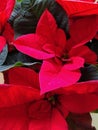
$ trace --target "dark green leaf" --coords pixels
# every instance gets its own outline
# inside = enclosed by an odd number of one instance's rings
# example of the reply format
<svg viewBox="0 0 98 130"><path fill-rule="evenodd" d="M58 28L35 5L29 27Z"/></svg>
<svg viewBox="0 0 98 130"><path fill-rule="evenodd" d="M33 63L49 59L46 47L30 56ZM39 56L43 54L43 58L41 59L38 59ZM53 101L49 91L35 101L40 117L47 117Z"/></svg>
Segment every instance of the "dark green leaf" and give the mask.
<svg viewBox="0 0 98 130"><path fill-rule="evenodd" d="M43 12L48 6L50 4L55 0L23 0L22 4L21 2L22 11L27 12L27 11L33 13L38 19L40 17Z"/></svg>
<svg viewBox="0 0 98 130"><path fill-rule="evenodd" d="M35 65L40 64L39 62L29 63L16 62L15 64L9 65L4 65L0 66L0 72L1 72L5 71L14 67L25 66L31 66Z"/></svg>
<svg viewBox="0 0 98 130"><path fill-rule="evenodd" d="M17 2L22 2L22 0L17 0Z"/></svg>
<svg viewBox="0 0 98 130"><path fill-rule="evenodd" d="M98 113L98 109L94 111L92 112L94 113Z"/></svg>
<svg viewBox="0 0 98 130"><path fill-rule="evenodd" d="M69 36L68 31L68 18L66 13L60 5L55 2L55 0L23 0L21 3L21 7L20 11L19 16L14 19L14 23L13 25L15 32L15 38L21 35L30 33L34 33L36 29L36 27L40 17L45 9L48 9L53 15L56 20L56 21L58 25L58 27L62 28L65 32L67 35L68 36Z"/></svg>
<svg viewBox="0 0 98 130"><path fill-rule="evenodd" d="M0 71L5 71L13 67L20 66L34 66L38 64L41 64L41 62L30 57L20 52L16 51L8 53L7 57L4 63L5 64L0 65Z"/></svg>
<svg viewBox="0 0 98 130"><path fill-rule="evenodd" d="M88 47L92 50L98 55L98 40L96 39L92 39L91 41L87 43Z"/></svg>
<svg viewBox="0 0 98 130"><path fill-rule="evenodd" d="M9 22L13 27L14 20L20 15L21 7L21 2L16 2L16 4L12 13L11 14L10 19L9 17Z"/></svg>
<svg viewBox="0 0 98 130"><path fill-rule="evenodd" d="M15 64L17 62L30 63L36 62L36 60L20 52L16 51L14 52L12 52L8 53L7 57L4 63L4 65L8 65Z"/></svg>
<svg viewBox="0 0 98 130"><path fill-rule="evenodd" d="M3 49L1 53L0 54L0 65L2 65L5 61L8 53L8 49L7 44Z"/></svg>
<svg viewBox="0 0 98 130"><path fill-rule="evenodd" d="M97 67L93 65L89 65L89 66L82 68L81 71L82 75L80 81L84 81L93 80L98 80L98 68Z"/></svg>

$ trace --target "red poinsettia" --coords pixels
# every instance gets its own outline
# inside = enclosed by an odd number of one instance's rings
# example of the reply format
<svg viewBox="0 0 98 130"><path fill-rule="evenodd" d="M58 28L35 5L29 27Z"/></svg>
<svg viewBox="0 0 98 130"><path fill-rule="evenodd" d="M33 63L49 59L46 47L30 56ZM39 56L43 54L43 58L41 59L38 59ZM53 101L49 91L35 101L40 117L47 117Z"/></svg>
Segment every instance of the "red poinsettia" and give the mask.
<svg viewBox="0 0 98 130"><path fill-rule="evenodd" d="M74 43L76 45L74 49L78 49L76 50L79 51L82 49L81 47L83 47L84 48L84 49L83 50L86 48L88 48L87 51L89 48L87 46L84 46L86 47L82 46L83 45L85 44L95 37L96 34L98 29L98 16L92 15L91 16L79 17L70 18L69 21L70 21L69 25L69 29L70 37L67 42L67 46L66 44L68 50L74 46ZM89 63L94 63L96 60L96 55L93 54L91 59L93 60L88 60ZM84 52L86 53L85 51L83 52L84 54ZM89 56L88 57L89 59Z"/></svg>
<svg viewBox="0 0 98 130"><path fill-rule="evenodd" d="M77 44L79 46L88 42L95 37L95 36L98 31L98 4L94 2L92 1L94 0L84 0L86 1L78 0L56 0L63 8L67 13L69 17L69 26L70 38L67 43L67 48L71 49L69 48L75 45L73 44ZM92 60L96 58L92 57ZM76 49L79 50L79 48Z"/></svg>
<svg viewBox="0 0 98 130"><path fill-rule="evenodd" d="M7 21L9 18L12 11L14 7L15 0L0 0L0 4L1 2L0 7L0 52L1 52L6 43L7 42L11 42L13 40L14 34L14 33L10 25L10 24L7 23Z"/></svg>
<svg viewBox="0 0 98 130"><path fill-rule="evenodd" d="M28 130L26 129L33 130L68 130L68 127L65 119L68 115L69 112L80 114L88 112L98 108L98 101L97 103L98 97L98 81L93 81L81 83L76 84L66 88L62 88L45 94L40 96L40 92L38 78L38 74L36 73L32 70L28 68L22 67L16 67L18 68L13 68L9 70L5 73L5 84L0 85L0 129L7 130L11 129L18 130Z"/></svg>
<svg viewBox="0 0 98 130"><path fill-rule="evenodd" d="M96 60L96 55L87 47L83 45L79 44L80 45L78 48L79 51L76 50L77 44L74 44L68 51L67 47L67 43L65 34L63 30L57 27L56 21L55 20L48 10L46 10L41 17L37 26L35 34L30 34L22 36L16 39L13 44L18 50L28 55L37 59L42 59L44 60L41 68L40 75L40 84L42 93L47 92L54 89L61 87L70 85L76 83L79 79L81 75L80 71L78 70L82 67L83 67L84 62L86 62L88 63ZM89 56L90 55L93 57L88 58Z"/></svg>

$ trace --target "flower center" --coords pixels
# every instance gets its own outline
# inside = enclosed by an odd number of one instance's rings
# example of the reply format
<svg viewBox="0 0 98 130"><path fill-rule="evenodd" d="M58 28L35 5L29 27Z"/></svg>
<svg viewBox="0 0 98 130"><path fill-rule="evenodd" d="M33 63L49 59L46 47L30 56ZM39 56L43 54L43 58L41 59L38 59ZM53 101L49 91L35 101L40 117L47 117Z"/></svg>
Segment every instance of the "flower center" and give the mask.
<svg viewBox="0 0 98 130"><path fill-rule="evenodd" d="M61 58L62 62L66 63L64 62L70 62L72 60L70 59L68 54L64 54Z"/></svg>
<svg viewBox="0 0 98 130"><path fill-rule="evenodd" d="M68 59L69 58L68 54L65 54L61 57L64 59Z"/></svg>
<svg viewBox="0 0 98 130"><path fill-rule="evenodd" d="M55 106L57 101L58 95L54 95L52 96L47 98L49 102L50 102L52 106Z"/></svg>

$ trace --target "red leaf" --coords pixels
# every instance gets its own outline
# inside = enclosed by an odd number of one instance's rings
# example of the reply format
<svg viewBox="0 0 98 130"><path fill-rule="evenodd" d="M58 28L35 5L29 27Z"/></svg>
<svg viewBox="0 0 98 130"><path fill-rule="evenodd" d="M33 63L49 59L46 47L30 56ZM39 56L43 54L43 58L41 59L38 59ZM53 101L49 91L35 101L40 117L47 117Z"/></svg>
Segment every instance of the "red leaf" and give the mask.
<svg viewBox="0 0 98 130"><path fill-rule="evenodd" d="M82 16L93 15L97 15L98 13L98 4L93 2L94 1L88 0L83 0L85 1L79 0L55 0L66 10L64 11L68 11L67 12L69 16L69 17L78 16Z"/></svg>
<svg viewBox="0 0 98 130"><path fill-rule="evenodd" d="M95 54L96 53L91 50L86 46L81 46L79 47L73 47L69 53L70 57L73 56L79 56L83 58L84 60L85 58L85 62L91 64L95 64L97 60L97 55Z"/></svg>
<svg viewBox="0 0 98 130"><path fill-rule="evenodd" d="M5 24L5 29L3 33L3 35L8 43L8 44L12 44L11 43L14 39L14 31L10 24L8 23Z"/></svg>
<svg viewBox="0 0 98 130"><path fill-rule="evenodd" d="M81 75L80 71L76 69L77 70L69 70L65 68L63 68L67 65L63 66L61 63L57 63L52 61L53 62L49 61L44 61L42 66L41 69L39 77L40 75L40 83L41 93L44 93L49 91L54 90L61 87L66 87L77 82L79 79Z"/></svg>
<svg viewBox="0 0 98 130"><path fill-rule="evenodd" d="M87 94L94 93L98 93L98 80L93 80L89 81L82 82L74 83L76 84L69 86L71 87L62 88L65 89L66 93L70 94L68 93L73 94Z"/></svg>
<svg viewBox="0 0 98 130"><path fill-rule="evenodd" d="M12 85L10 84L11 85L5 84L1 85L0 83L0 108L5 107L9 107L17 105L26 103L34 100L39 99L40 95L39 91L38 90L33 88L30 86L13 85L12 83Z"/></svg>
<svg viewBox="0 0 98 130"><path fill-rule="evenodd" d="M98 101L97 103L98 98L98 94L90 93L92 94L66 94L59 97L59 102L62 104L63 108L64 108L69 111L69 112L82 114L83 113L90 112L98 108Z"/></svg>
<svg viewBox="0 0 98 130"><path fill-rule="evenodd" d="M4 37L0 36L0 53L4 47L6 43L6 41Z"/></svg>
<svg viewBox="0 0 98 130"><path fill-rule="evenodd" d="M15 1L16 0L0 0L0 3L3 3L1 4L0 5L0 12L4 12L3 11L7 14L5 14L7 19L9 18L12 11L14 7Z"/></svg>
<svg viewBox="0 0 98 130"><path fill-rule="evenodd" d="M7 21L9 18L14 7L15 1L16 0L0 0L0 3L3 3L1 4L0 5L0 19L1 17L0 22L0 32L1 30L2 29L4 25Z"/></svg>
<svg viewBox="0 0 98 130"><path fill-rule="evenodd" d="M56 22L54 18L48 10L47 10L45 11L44 12L41 17L39 21L36 29L36 33L40 36L44 38L45 38L45 40L49 43L54 44L54 42L56 38L57 28L58 30Z"/></svg>
<svg viewBox="0 0 98 130"><path fill-rule="evenodd" d="M37 59L45 59L49 58L54 57L54 54L50 54L42 50L42 47L45 42L45 41L38 36L39 35L33 34L27 34L29 35L25 35L20 37L14 41L14 45L17 49L23 53L28 55Z"/></svg>
<svg viewBox="0 0 98 130"><path fill-rule="evenodd" d="M68 130L68 127L64 117L62 115L57 109L54 109L52 113L52 119L51 123L52 121L51 127L52 125L52 129L50 130Z"/></svg>
<svg viewBox="0 0 98 130"><path fill-rule="evenodd" d="M6 72L5 73L5 83L8 84L20 85L25 86L31 86L33 88L39 89L39 83L38 74L34 71L31 69L23 67L15 67L17 68L13 68L9 70ZM6 78L8 77L8 79ZM7 74L7 77L6 76Z"/></svg>
<svg viewBox="0 0 98 130"><path fill-rule="evenodd" d="M83 17L79 18L74 18L70 20L72 20L70 26L70 36L71 36L67 43L67 47L65 47L69 50L73 47L78 47L83 45L90 41L95 36L98 29L97 24L98 26L98 17L94 15L92 15L90 16Z"/></svg>
<svg viewBox="0 0 98 130"><path fill-rule="evenodd" d="M13 9L14 8L15 0L0 0L0 4L1 2L0 7L0 34L2 35L3 32L5 28L7 20L8 20ZM1 51L6 43L5 39L0 37L0 51ZM7 27L7 29L8 29L8 28ZM10 35L10 34L9 33L9 35ZM10 40L10 37L9 38Z"/></svg>
<svg viewBox="0 0 98 130"><path fill-rule="evenodd" d="M6 77L5 78L6 84L1 84L0 87L0 107L5 107L12 106L25 103L32 101L36 99L36 100L40 98L39 97L41 98L39 88L38 76L34 71L27 68L21 67L16 67L18 68L13 68L11 69L7 72L5 74Z"/></svg>
<svg viewBox="0 0 98 130"><path fill-rule="evenodd" d="M18 130L27 130L28 128L28 123L29 121L27 113L27 108L26 107L28 106L24 105L19 105L21 106L17 106L8 108L4 108L0 109L0 129L3 130L13 130L11 129Z"/></svg>
<svg viewBox="0 0 98 130"><path fill-rule="evenodd" d="M30 124L29 127L30 130L34 129L35 130L51 130L49 129L54 130L68 130L67 124L64 117L63 117L59 111L55 108L52 109L54 110L50 111L51 113L50 112L50 116L47 117L47 113L44 118L36 119L36 121L33 117L31 122ZM39 125L36 125L37 124Z"/></svg>
<svg viewBox="0 0 98 130"><path fill-rule="evenodd" d="M84 59L81 57L76 56L75 58L73 54L73 57L71 57L69 62L67 64L66 62L64 66L63 67L63 71L64 69L73 71L79 69L84 66Z"/></svg>

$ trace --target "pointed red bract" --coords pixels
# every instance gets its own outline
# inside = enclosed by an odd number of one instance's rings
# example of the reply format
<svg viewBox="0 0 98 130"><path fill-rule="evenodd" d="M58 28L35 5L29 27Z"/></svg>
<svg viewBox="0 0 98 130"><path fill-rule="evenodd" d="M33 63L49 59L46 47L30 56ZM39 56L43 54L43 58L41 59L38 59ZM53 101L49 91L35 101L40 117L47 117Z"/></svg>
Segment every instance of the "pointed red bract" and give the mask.
<svg viewBox="0 0 98 130"><path fill-rule="evenodd" d="M16 1L14 0L7 0L6 8L5 9L7 17L8 20L14 8L15 4Z"/></svg>
<svg viewBox="0 0 98 130"><path fill-rule="evenodd" d="M35 99L38 99L39 97L39 91L36 89L30 87L32 86L24 86L11 84L9 85L0 85L0 91L1 89L0 96L0 102L1 100L0 104L0 108L7 107L9 107L17 105L26 103L31 101Z"/></svg>
<svg viewBox="0 0 98 130"><path fill-rule="evenodd" d="M5 15L5 19L6 17L5 21L6 20L5 22L7 22L7 21L10 16L15 4L15 0L0 0L0 4L1 2L0 7L0 14ZM0 20L1 22L1 18Z"/></svg>
<svg viewBox="0 0 98 130"><path fill-rule="evenodd" d="M3 85L2 83L0 86L0 96L1 98L0 107L10 107L16 105L21 104L32 101L33 100L38 99L40 96L39 88L38 75L32 70L26 68L22 68L20 67L18 68L13 68L6 72L4 78L5 76L5 83L7 83ZM2 92L5 91L4 93Z"/></svg>
<svg viewBox="0 0 98 130"><path fill-rule="evenodd" d="M41 89L39 87L39 83L38 74L34 71L30 69L26 68L18 67L20 68L13 68L7 71L7 73L6 75L6 71L4 75L6 76L7 74L7 77L5 77L5 83L7 83L17 85L28 86L32 86L33 89L35 87L39 89L37 90Z"/></svg>
<svg viewBox="0 0 98 130"><path fill-rule="evenodd" d="M80 16L94 15L98 15L98 4L94 2L91 0L56 0L66 11L69 16L69 17Z"/></svg>
<svg viewBox="0 0 98 130"><path fill-rule="evenodd" d="M98 94L92 94L94 93L90 94L78 94L80 95L76 94L66 95L60 97L59 101L60 101L62 105L65 105L63 107L73 113L82 113L80 114L85 113L92 111L96 108L97 110L98 106L98 103L96 102L94 102L98 100ZM66 104L63 103L66 102Z"/></svg>
<svg viewBox="0 0 98 130"><path fill-rule="evenodd" d="M46 129L49 130L60 130L60 129L64 130L68 130L66 121L65 120L65 119L61 114L57 108L52 108L50 103L46 100L47 101L44 100L36 102L31 105L29 110L29 114L32 120L31 121L29 127L30 130L32 130L32 128L35 130L43 130L41 129L46 130ZM39 125L36 125L37 124Z"/></svg>
<svg viewBox="0 0 98 130"><path fill-rule="evenodd" d="M67 124L65 120L65 116L64 118L59 111L57 110L59 109L54 109L52 113L52 130L61 130L59 129L64 130L68 130L68 128ZM57 124L58 124L58 125L57 126Z"/></svg>
<svg viewBox="0 0 98 130"><path fill-rule="evenodd" d="M5 26L5 30L3 31L3 35L8 43L9 46L11 43L14 39L14 31L10 24L8 23L6 23Z"/></svg>
<svg viewBox="0 0 98 130"><path fill-rule="evenodd" d="M46 43L46 42L37 35L35 34L36 35L32 34L30 34L22 36L15 40L14 44L17 49L23 53L27 54L28 55L37 59L45 59L54 57L54 54L51 54L50 52L50 54L46 52L42 51L43 47L43 44Z"/></svg>
<svg viewBox="0 0 98 130"><path fill-rule="evenodd" d="M94 15L89 16L83 17L77 18L79 17L70 19L70 25L69 30L70 34L70 38L67 43L67 48L68 50L73 47L76 46L80 46L85 44L91 40L92 39L93 39L96 34L96 33L98 29L98 17Z"/></svg>
<svg viewBox="0 0 98 130"><path fill-rule="evenodd" d="M39 76L40 76L40 83L41 93L45 93L49 91L57 89L57 88L66 87L77 82L79 79L79 78L81 75L80 71L77 69L83 66L84 61L83 59L79 59L77 58L78 62L77 60L76 63L73 63L76 59L73 60L72 63L67 64L63 65L62 64L60 61L59 63L52 61L54 60L50 61L52 62L46 61L43 62ZM79 60L80 60L80 64L79 61ZM73 68L74 67L76 68Z"/></svg>
<svg viewBox="0 0 98 130"><path fill-rule="evenodd" d="M92 80L90 81L80 82L70 86L71 87L69 87L65 89L64 87L63 90L64 88L66 92L66 93L70 93L74 94L72 93L83 94L87 94L96 92L97 94L98 85L97 87L98 81L98 80Z"/></svg>
<svg viewBox="0 0 98 130"><path fill-rule="evenodd" d="M91 64L95 64L97 60L97 54L96 56L95 52L91 51L87 46L79 46L81 47L76 47L72 48L70 52L69 53L70 57L73 56L77 56L77 55L85 59L87 63ZM82 50L84 51L81 51Z"/></svg>
<svg viewBox="0 0 98 130"><path fill-rule="evenodd" d="M0 129L5 130L12 130L10 129L19 130L27 130L28 128L28 121L29 123L28 115L26 111L27 111L27 109L26 105L19 105L21 106L9 107L11 108L8 107L4 108L0 108Z"/></svg>
<svg viewBox="0 0 98 130"><path fill-rule="evenodd" d="M0 35L2 35L5 39L5 43L1 42L0 43L0 53L4 47L7 41L8 42L12 42L13 38L14 38L14 34L11 30L11 27L8 27L11 25L8 25L7 21L9 18L14 7L15 1L16 0L0 0L0 4L1 2L0 7ZM8 33L11 32L13 33Z"/></svg>

